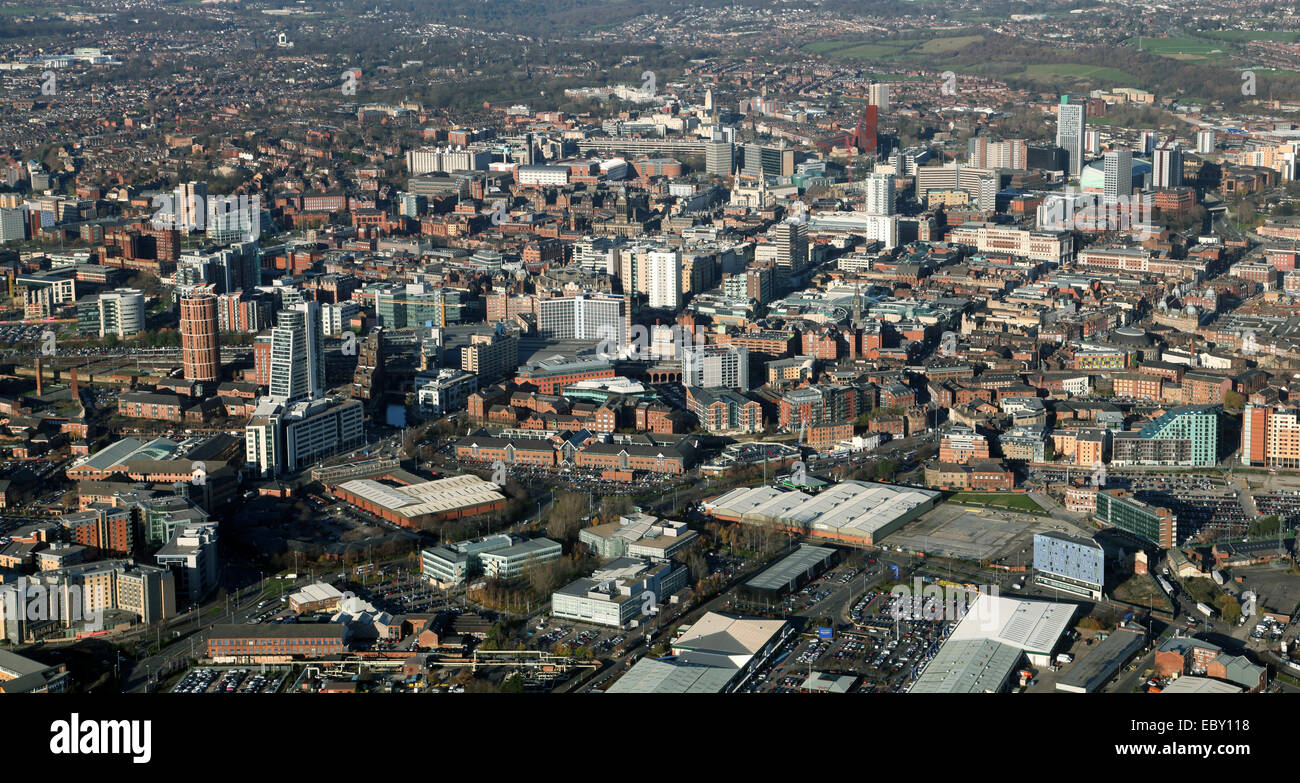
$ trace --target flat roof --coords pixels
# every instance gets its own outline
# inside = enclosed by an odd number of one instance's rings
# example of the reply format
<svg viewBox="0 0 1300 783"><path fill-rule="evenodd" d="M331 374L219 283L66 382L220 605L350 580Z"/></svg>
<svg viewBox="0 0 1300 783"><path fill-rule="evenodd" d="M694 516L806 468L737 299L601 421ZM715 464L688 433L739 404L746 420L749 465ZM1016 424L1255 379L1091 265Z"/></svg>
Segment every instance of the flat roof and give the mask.
<svg viewBox="0 0 1300 783"><path fill-rule="evenodd" d="M397 487L387 485L372 479L358 479L345 482L339 485L341 489L389 511L407 518L448 511L506 500L497 485L473 475L465 474L421 483Z"/></svg>
<svg viewBox="0 0 1300 783"><path fill-rule="evenodd" d="M675 660L642 659L605 691L609 693L720 693L737 673L735 669L693 664Z"/></svg>
<svg viewBox="0 0 1300 783"><path fill-rule="evenodd" d="M989 639L950 640L944 644L908 691L910 693L982 693L999 691L1023 656L1023 650Z"/></svg>
<svg viewBox="0 0 1300 783"><path fill-rule="evenodd" d="M779 590L784 588L794 579L834 556L835 552L833 548L801 544L798 549L767 568L745 583L747 587L766 590Z"/></svg>
<svg viewBox="0 0 1300 783"><path fill-rule="evenodd" d="M1142 648L1144 638L1142 633L1121 628L1116 630L1073 665L1069 673L1058 681L1057 690L1092 693L1098 689L1130 658Z"/></svg>
<svg viewBox="0 0 1300 783"><path fill-rule="evenodd" d="M749 522L773 522L839 533L855 537L870 536L914 509L939 498L941 493L931 490L869 482L846 481L830 487L816 495L795 491L785 492L766 486L733 490L707 504L713 511L735 516Z"/></svg>

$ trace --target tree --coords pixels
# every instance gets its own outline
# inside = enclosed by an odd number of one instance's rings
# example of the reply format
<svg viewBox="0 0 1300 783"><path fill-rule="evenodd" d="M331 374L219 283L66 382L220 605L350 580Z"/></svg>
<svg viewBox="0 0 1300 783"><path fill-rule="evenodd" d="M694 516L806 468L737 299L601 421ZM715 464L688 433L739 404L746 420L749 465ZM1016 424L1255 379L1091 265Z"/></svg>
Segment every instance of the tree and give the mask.
<svg viewBox="0 0 1300 783"><path fill-rule="evenodd" d="M1224 394L1224 406L1229 409L1236 410L1243 410L1247 400L1245 395L1235 391L1226 391Z"/></svg>
<svg viewBox="0 0 1300 783"><path fill-rule="evenodd" d="M1259 518L1251 522L1246 535L1250 537L1275 535L1279 531L1280 521L1278 515L1268 515Z"/></svg>
<svg viewBox="0 0 1300 783"><path fill-rule="evenodd" d="M1218 598L1217 605L1219 609L1223 620L1230 625L1237 623L1240 617L1241 608L1239 602L1233 597L1227 594L1223 594Z"/></svg>
<svg viewBox="0 0 1300 783"><path fill-rule="evenodd" d="M523 677L517 672L511 672L503 681L498 691L501 693L524 693L524 688Z"/></svg>
<svg viewBox="0 0 1300 783"><path fill-rule="evenodd" d="M894 477L896 470L896 465L892 460L886 459L882 459L876 463L876 476L877 480L886 481L890 480Z"/></svg>

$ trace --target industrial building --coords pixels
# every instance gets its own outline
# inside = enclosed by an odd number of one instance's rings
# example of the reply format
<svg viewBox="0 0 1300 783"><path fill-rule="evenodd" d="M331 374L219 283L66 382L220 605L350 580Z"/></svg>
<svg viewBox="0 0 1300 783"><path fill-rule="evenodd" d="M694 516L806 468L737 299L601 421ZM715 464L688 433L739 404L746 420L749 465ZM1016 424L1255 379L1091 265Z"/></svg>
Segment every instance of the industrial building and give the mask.
<svg viewBox="0 0 1300 783"><path fill-rule="evenodd" d="M1058 692L1092 693L1098 690L1118 672L1121 667L1140 651L1145 641L1143 633L1119 627L1078 661L1056 685Z"/></svg>
<svg viewBox="0 0 1300 783"><path fill-rule="evenodd" d="M757 591L767 591L785 594L797 590L805 584L814 579L834 563L837 553L833 548L802 544L793 552L744 583L746 588Z"/></svg>
<svg viewBox="0 0 1300 783"><path fill-rule="evenodd" d="M1032 665L1046 666L1072 620L1077 607L1073 604L1020 600L985 594L975 594L967 612L910 689L909 693L996 693L1005 689L1022 660L1027 658Z"/></svg>
<svg viewBox="0 0 1300 783"><path fill-rule="evenodd" d="M795 630L788 622L775 619L741 617L709 612L692 625L683 629L671 646L672 657L660 659L642 659L608 689L606 693L710 693L731 692L743 687L753 673L763 666Z"/></svg>
<svg viewBox="0 0 1300 783"><path fill-rule="evenodd" d="M939 492L917 488L859 481L844 481L814 495L798 491L782 491L771 487L739 488L704 503L704 512L717 519L772 527L783 531L855 546L873 545L934 507L941 496Z"/></svg>
<svg viewBox="0 0 1300 783"><path fill-rule="evenodd" d="M371 479L361 479L344 482L332 489L332 495L388 521L405 527L418 528L427 524L505 511L506 499L497 486L474 475L459 475L427 482L402 486L387 484Z"/></svg>

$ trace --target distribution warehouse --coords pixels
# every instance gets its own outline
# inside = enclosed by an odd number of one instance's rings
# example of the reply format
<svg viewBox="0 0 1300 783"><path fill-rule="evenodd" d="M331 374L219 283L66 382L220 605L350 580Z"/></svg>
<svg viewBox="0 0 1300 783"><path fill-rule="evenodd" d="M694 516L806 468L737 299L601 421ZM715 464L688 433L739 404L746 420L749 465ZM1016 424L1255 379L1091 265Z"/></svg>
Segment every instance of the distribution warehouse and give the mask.
<svg viewBox="0 0 1300 783"><path fill-rule="evenodd" d="M814 495L798 491L783 491L766 486L735 489L704 504L704 513L719 519L770 527L851 545L872 545L934 507L942 493L930 490L868 482L844 481Z"/></svg>

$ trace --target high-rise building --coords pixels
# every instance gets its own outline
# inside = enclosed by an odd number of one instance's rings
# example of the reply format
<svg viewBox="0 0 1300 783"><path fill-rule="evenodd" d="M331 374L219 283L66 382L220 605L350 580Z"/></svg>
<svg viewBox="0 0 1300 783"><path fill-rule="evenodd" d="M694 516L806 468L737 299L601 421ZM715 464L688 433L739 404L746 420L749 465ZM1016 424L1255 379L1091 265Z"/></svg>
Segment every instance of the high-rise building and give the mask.
<svg viewBox="0 0 1300 783"><path fill-rule="evenodd" d="M1138 150L1139 154L1148 155L1153 153L1158 143L1158 135L1156 131L1152 130L1142 130L1140 136Z"/></svg>
<svg viewBox="0 0 1300 783"><path fill-rule="evenodd" d="M319 303L310 301L297 304L292 309L282 310L272 331L270 382L270 396L280 402L288 402L303 399L318 399L325 391L325 376L323 342Z"/></svg>
<svg viewBox="0 0 1300 783"><path fill-rule="evenodd" d="M884 114L888 114L890 109L890 98L889 85L885 83L873 82L868 89L868 104L877 108L879 113Z"/></svg>
<svg viewBox="0 0 1300 783"><path fill-rule="evenodd" d="M1300 409L1283 407L1261 406L1251 404L1246 406L1243 416L1241 435L1240 457L1243 464L1275 468L1300 468Z"/></svg>
<svg viewBox="0 0 1300 783"><path fill-rule="evenodd" d="M1152 179L1152 187L1157 190L1178 187L1182 185L1183 166L1181 149L1175 141L1168 140L1154 150L1153 156Z"/></svg>
<svg viewBox="0 0 1300 783"><path fill-rule="evenodd" d="M1023 170L1029 168L1029 144L1023 139L1013 139L1002 141L990 141L986 136L975 136L968 140L968 165L978 168Z"/></svg>
<svg viewBox="0 0 1300 783"><path fill-rule="evenodd" d="M682 260L680 250L655 250L646 255L646 281L650 307L667 309L674 311L680 309L682 302Z"/></svg>
<svg viewBox="0 0 1300 783"><path fill-rule="evenodd" d="M733 143L722 138L720 134L715 134L715 138L706 143L705 157L706 173L710 175L728 176L732 174L734 166L734 147Z"/></svg>
<svg viewBox="0 0 1300 783"><path fill-rule="evenodd" d="M206 205L208 197L208 187L206 182L191 181L178 186L175 190L175 221L174 225L182 231L200 230L204 227L206 218Z"/></svg>
<svg viewBox="0 0 1300 783"><path fill-rule="evenodd" d="M538 300L537 326L539 335L556 340L592 340L615 339L620 347L628 339L628 321L629 315L626 297L618 295L596 294L579 294L571 297L562 297Z"/></svg>
<svg viewBox="0 0 1300 783"><path fill-rule="evenodd" d="M461 370L478 375L480 387L513 375L519 365L518 358L518 339L512 335L500 333L471 335L470 344L461 348Z"/></svg>
<svg viewBox="0 0 1300 783"><path fill-rule="evenodd" d="M220 349L217 310L218 298L207 289L194 289L182 294L179 301L180 311L179 321L182 349L183 377L188 380L214 384L220 381Z"/></svg>
<svg viewBox="0 0 1300 783"><path fill-rule="evenodd" d="M1104 153L1104 203L1111 204L1117 203L1120 198L1126 198L1132 194L1133 187L1132 178L1132 152L1128 150L1113 150Z"/></svg>
<svg viewBox="0 0 1300 783"><path fill-rule="evenodd" d="M145 302L143 292L128 288L120 288L109 292L101 293L98 298L98 307L99 323L98 334L102 338L111 334L121 338L132 337L145 329Z"/></svg>
<svg viewBox="0 0 1300 783"><path fill-rule="evenodd" d="M807 226L802 223L781 222L770 229L769 236L772 240L769 244L774 250L773 260L779 277L784 273L799 273L807 266L809 255L808 249ZM761 260L756 252L756 260Z"/></svg>
<svg viewBox="0 0 1300 783"><path fill-rule="evenodd" d="M1215 149L1215 134L1214 130L1204 129L1198 131L1196 135L1196 152L1201 155L1212 154Z"/></svg>
<svg viewBox="0 0 1300 783"><path fill-rule="evenodd" d="M896 195L894 177L888 174L881 174L873 173L868 176L864 183L866 199L865 204L865 211L871 215L891 215L895 214Z"/></svg>
<svg viewBox="0 0 1300 783"><path fill-rule="evenodd" d="M749 388L749 371L748 348L741 346L705 345L686 345L680 351L682 367L682 385L689 388L730 388L744 391Z"/></svg>
<svg viewBox="0 0 1300 783"><path fill-rule="evenodd" d="M1058 111L1058 123L1056 145L1066 150L1067 155L1068 173L1076 178L1082 171L1083 151L1086 117L1086 104L1070 103L1068 96L1062 96Z"/></svg>

